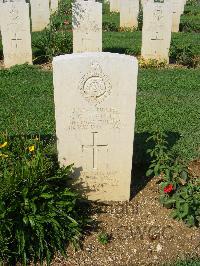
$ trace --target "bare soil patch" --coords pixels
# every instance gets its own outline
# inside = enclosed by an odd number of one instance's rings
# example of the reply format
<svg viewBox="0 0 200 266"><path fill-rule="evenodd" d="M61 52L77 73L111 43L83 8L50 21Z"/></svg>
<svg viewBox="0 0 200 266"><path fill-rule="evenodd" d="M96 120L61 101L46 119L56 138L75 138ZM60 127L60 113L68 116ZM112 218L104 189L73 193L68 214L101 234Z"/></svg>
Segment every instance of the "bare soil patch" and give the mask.
<svg viewBox="0 0 200 266"><path fill-rule="evenodd" d="M68 259L64 259L60 257L55 258L52 265L56 266L67 265L65 266L80 265L137 265L160 265L164 263L172 262L179 258L183 259L189 256L200 256L200 230L197 228L189 228L183 223L170 218L170 210L164 208L159 204L158 199L159 195L158 190L158 178L152 178L147 184L130 202L108 204L102 207L102 212L98 212L92 216L98 225L99 223L99 229L97 226L93 232L84 238L82 249L74 251L72 247L68 247ZM98 242L98 234L103 231L107 232L111 237L110 242L104 246ZM200 162L197 164L193 162L195 171L198 164L198 173L200 173ZM99 203L93 207L98 209Z"/></svg>

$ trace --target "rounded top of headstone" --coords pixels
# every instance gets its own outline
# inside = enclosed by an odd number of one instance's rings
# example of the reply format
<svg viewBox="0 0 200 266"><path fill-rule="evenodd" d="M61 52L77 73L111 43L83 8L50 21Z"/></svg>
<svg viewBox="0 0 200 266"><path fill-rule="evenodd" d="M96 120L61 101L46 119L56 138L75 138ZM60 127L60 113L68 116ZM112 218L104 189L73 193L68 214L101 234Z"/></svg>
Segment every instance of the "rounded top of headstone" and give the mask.
<svg viewBox="0 0 200 266"><path fill-rule="evenodd" d="M81 53L77 53L62 55L58 56L53 58L53 63L54 63L68 59L67 60L78 58L101 58L105 57L110 58L114 58L118 57L120 59L129 60L133 62L138 62L137 58L133 56L121 54L116 53L104 52L98 53L100 52L85 52Z"/></svg>

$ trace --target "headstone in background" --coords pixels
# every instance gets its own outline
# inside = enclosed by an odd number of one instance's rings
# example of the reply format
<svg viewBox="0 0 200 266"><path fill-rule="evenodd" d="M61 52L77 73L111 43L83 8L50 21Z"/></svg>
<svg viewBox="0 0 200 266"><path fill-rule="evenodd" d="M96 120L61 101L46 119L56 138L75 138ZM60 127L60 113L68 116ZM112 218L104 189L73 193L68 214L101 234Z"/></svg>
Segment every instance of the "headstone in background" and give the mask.
<svg viewBox="0 0 200 266"><path fill-rule="evenodd" d="M154 59L163 61L164 60L169 61L169 51L171 39L172 15L172 7L171 2L166 0L161 0L159 3L152 0L144 4L143 11L143 18L142 41L142 50L141 54L144 59Z"/></svg>
<svg viewBox="0 0 200 266"><path fill-rule="evenodd" d="M173 11L172 18L172 32L178 32L179 30L180 19L181 15L183 12L183 4L182 0L173 0L172 3L172 13Z"/></svg>
<svg viewBox="0 0 200 266"><path fill-rule="evenodd" d="M5 67L10 67L17 64L22 64L27 63L32 64L32 55L31 42L30 25L29 8L29 4L24 2L24 3L21 2L15 3L8 2L3 4L2 8L2 12L1 29L3 49L4 59L4 63Z"/></svg>
<svg viewBox="0 0 200 266"><path fill-rule="evenodd" d="M51 5L51 12L53 13L57 11L58 9L58 4L59 0L51 0L50 4L51 3L50 7Z"/></svg>
<svg viewBox="0 0 200 266"><path fill-rule="evenodd" d="M80 188L85 189L90 200L111 201L122 201L129 200L130 196L130 191L134 133L136 99L138 66L137 60L131 56L108 53L82 53L61 56L54 58L53 63L54 94L56 121L57 144L59 160L61 165L68 165L74 162L75 173L74 175L80 184Z"/></svg>
<svg viewBox="0 0 200 266"><path fill-rule="evenodd" d="M86 1L78 0L73 3L72 8L72 13L73 35L73 52L102 52L102 4L93 0Z"/></svg>
<svg viewBox="0 0 200 266"><path fill-rule="evenodd" d="M120 0L110 0L110 12L120 12Z"/></svg>
<svg viewBox="0 0 200 266"><path fill-rule="evenodd" d="M49 0L30 0L31 8L31 12L32 30L33 32L40 31L44 30L50 22L50 13Z"/></svg>
<svg viewBox="0 0 200 266"><path fill-rule="evenodd" d="M125 28L136 28L138 27L138 23L139 5L139 0L120 0L120 27Z"/></svg>

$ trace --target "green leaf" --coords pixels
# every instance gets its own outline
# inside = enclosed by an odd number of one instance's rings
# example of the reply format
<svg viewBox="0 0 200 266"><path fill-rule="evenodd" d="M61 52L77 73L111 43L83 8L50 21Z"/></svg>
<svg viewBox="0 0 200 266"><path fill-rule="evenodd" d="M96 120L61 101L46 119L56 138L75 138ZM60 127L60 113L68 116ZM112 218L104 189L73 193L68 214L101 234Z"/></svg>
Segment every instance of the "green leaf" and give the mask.
<svg viewBox="0 0 200 266"><path fill-rule="evenodd" d="M42 198L46 199L50 199L54 197L54 195L52 194L47 193L43 193L39 196Z"/></svg>
<svg viewBox="0 0 200 266"><path fill-rule="evenodd" d="M146 176L149 177L154 173L154 170L153 169L149 169L146 173Z"/></svg>

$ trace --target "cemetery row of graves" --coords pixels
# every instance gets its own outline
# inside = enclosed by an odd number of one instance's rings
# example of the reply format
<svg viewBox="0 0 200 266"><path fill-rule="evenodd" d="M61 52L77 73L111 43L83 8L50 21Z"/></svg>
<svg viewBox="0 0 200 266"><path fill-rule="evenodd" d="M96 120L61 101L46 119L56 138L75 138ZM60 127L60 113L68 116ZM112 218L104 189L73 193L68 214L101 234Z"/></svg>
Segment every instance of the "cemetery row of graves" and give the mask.
<svg viewBox="0 0 200 266"><path fill-rule="evenodd" d="M4 42L4 65L8 67L15 64L24 62L35 63L51 60L53 56L66 53L86 51L104 51L122 53L136 56L140 58L140 65L144 67L147 65L164 65L169 62L175 64L179 64L191 67L197 67L199 64L199 53L200 49L199 44L199 6L195 1L186 6L183 14L184 1L178 1L179 5L173 7L172 15L163 20L163 11L167 10L170 15L170 6L167 2L164 10L158 9L152 18L148 17L148 10L143 9L137 0L137 8L132 4L125 4L126 7L120 13L114 12L110 12L111 8L109 4L104 4L103 9L103 17L102 12L101 4L97 5L94 10L89 10L89 4L87 12L98 14L98 20L91 30L81 16L82 7L78 5L72 10L69 3L64 3L60 4L59 12L51 16L55 10L51 4L48 9L49 1L45 0L41 6L40 1L34 1L30 3L31 7L31 16L29 16L30 12L28 3L23 7L23 1L18 4L21 11L21 17L19 17L19 11L13 7L12 2L5 2L2 6L2 12L7 18L10 13L9 21L5 20L2 15L2 21L5 21L5 26L2 22L2 42ZM16 24L11 24L9 35L7 25L8 23L19 20ZM94 31L94 34L88 37L87 30ZM3 48L1 43L0 48L0 56L3 57ZM74 25L72 33L72 13L74 13ZM84 34L80 33L81 27L87 29ZM148 18L143 27L143 16ZM21 23L23 23L23 32L20 32ZM131 11L137 9L133 17ZM77 43L83 43L82 47L77 45ZM16 47L18 47L18 57L16 54ZM49 26L47 30L43 30L48 24ZM32 32L30 37L30 23ZM147 12L146 16L142 13ZM91 15L90 20L94 19ZM80 11L76 12L77 8Z"/></svg>
<svg viewBox="0 0 200 266"><path fill-rule="evenodd" d="M0 0L0 197L0 265L26 265L46 262L53 265L199 265L200 247L200 234L199 230L200 216L200 126L200 5L196 0L159 1L111 0L107 1L35 0L16 0L10 1Z"/></svg>

